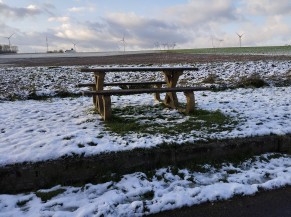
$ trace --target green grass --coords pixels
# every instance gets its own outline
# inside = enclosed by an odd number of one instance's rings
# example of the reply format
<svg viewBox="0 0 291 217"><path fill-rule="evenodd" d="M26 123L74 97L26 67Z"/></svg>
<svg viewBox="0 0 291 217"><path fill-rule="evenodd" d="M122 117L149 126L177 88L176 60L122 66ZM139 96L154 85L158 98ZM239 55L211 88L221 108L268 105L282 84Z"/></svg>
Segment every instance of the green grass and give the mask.
<svg viewBox="0 0 291 217"><path fill-rule="evenodd" d="M182 134L186 136L193 136L197 132L212 133L231 130L237 125L237 121L233 118L224 114L220 110L210 111L200 109L196 109L194 113L189 115L185 115L181 113L168 113L164 111L165 108L161 105L156 106L128 106L124 108L114 108L112 119L109 121L104 123L107 130L120 135L124 135L132 133L137 133L143 136L161 134L167 136L177 136Z"/></svg>
<svg viewBox="0 0 291 217"><path fill-rule="evenodd" d="M30 199L17 201L16 205L19 207L21 207L25 206L28 202L32 200L32 198L28 198Z"/></svg>
<svg viewBox="0 0 291 217"><path fill-rule="evenodd" d="M231 47L211 48L207 48L187 49L171 50L167 52L187 53L192 54L282 54L280 55L286 54L290 55L291 53L291 46L264 46L260 47Z"/></svg>
<svg viewBox="0 0 291 217"><path fill-rule="evenodd" d="M38 191L34 194L38 197L44 202L46 202L56 196L60 194L61 194L67 190L61 188L59 189L47 192Z"/></svg>

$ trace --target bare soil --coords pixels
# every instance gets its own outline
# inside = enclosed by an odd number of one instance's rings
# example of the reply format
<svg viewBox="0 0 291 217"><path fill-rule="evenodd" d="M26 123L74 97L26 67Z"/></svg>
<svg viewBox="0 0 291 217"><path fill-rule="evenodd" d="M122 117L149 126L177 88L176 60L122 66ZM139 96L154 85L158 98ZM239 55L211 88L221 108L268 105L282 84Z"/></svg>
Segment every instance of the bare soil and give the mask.
<svg viewBox="0 0 291 217"><path fill-rule="evenodd" d="M192 54L170 53L146 53L142 54L130 54L111 56L82 57L59 57L37 58L10 58L0 59L0 64L11 64L17 66L57 66L84 65L109 65L122 64L126 65L135 64L143 64L147 65L156 64L187 64L204 63L219 62L254 61L267 60L276 60L280 61L287 60L291 60L291 56L287 56L253 55L230 55L208 54Z"/></svg>

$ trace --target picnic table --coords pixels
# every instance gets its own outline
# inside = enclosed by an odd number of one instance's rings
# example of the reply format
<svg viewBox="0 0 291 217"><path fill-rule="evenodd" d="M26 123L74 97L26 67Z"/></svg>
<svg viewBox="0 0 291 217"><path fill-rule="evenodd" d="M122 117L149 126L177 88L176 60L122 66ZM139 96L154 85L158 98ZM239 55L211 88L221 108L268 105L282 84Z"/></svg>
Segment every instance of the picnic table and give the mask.
<svg viewBox="0 0 291 217"><path fill-rule="evenodd" d="M179 80L179 77L186 71L196 71L199 69L195 67L107 67L109 68L101 67L96 68L81 68L80 72L90 72L94 74L95 82L87 84L78 84L78 87L90 87L93 89L90 91L84 91L82 95L92 96L96 108L103 118L105 120L110 120L112 112L111 105L111 95L126 95L146 93L155 93L155 99L161 101L167 106L174 109L178 109L188 114L189 113L194 111L195 102L194 99L194 91L210 89L205 87L178 87L176 86ZM164 81L148 81L126 82L105 83L105 77L107 72L134 72L138 73L143 72L163 72L165 79ZM121 85L134 86L139 86L150 85L155 87L129 89L113 90L104 90L104 86L123 86ZM181 110L178 99L176 93L178 92L184 92L187 100L186 108ZM162 101L160 98L160 93L166 93L165 99ZM167 86L162 88L162 85Z"/></svg>

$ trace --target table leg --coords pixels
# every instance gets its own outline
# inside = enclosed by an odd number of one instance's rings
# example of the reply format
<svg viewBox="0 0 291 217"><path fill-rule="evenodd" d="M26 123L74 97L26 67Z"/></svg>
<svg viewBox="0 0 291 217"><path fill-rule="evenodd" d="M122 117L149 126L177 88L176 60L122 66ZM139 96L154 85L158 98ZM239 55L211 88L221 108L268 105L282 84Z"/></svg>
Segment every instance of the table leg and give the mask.
<svg viewBox="0 0 291 217"><path fill-rule="evenodd" d="M194 112L195 106L195 99L194 92L190 91L188 92L184 92L184 94L186 97L187 104L186 105L185 113L188 114Z"/></svg>
<svg viewBox="0 0 291 217"><path fill-rule="evenodd" d="M103 106L102 114L101 114L103 117L104 121L106 121L110 120L111 116L112 116L111 101L111 97L109 96L102 96Z"/></svg>
<svg viewBox="0 0 291 217"><path fill-rule="evenodd" d="M160 97L160 93L155 93L154 95L154 99L158 101L161 101ZM158 88L162 88L162 84L156 84L157 89Z"/></svg>
<svg viewBox="0 0 291 217"><path fill-rule="evenodd" d="M95 90L103 90L104 84L105 73L103 72L96 72L94 73L95 77L95 81L96 87L95 85ZM101 115L102 115L102 113L104 109L104 105L103 101L102 96L93 96L93 102L96 108Z"/></svg>
<svg viewBox="0 0 291 217"><path fill-rule="evenodd" d="M175 72L168 71L164 71L165 79L168 87L173 88L171 87L176 87L178 81L180 76L183 74L183 71ZM175 109L179 107L179 104L178 99L176 93L173 93L169 92L167 93L165 98L164 103L165 104L170 107Z"/></svg>

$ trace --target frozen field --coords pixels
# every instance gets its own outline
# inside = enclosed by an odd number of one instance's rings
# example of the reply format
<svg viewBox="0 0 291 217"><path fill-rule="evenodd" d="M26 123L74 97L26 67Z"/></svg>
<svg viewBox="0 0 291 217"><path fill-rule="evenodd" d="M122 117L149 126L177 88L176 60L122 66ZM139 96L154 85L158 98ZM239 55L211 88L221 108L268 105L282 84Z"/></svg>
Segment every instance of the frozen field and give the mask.
<svg viewBox="0 0 291 217"><path fill-rule="evenodd" d="M200 71L184 73L180 81L180 86L197 84L209 86L209 78L215 79L215 84L237 87L241 79L252 76L261 77L269 86L259 88L236 88L218 92L204 91L195 93L197 110L218 111L231 118L233 122L198 129L194 128L188 132L174 134L129 132L124 135L108 130L98 114L94 113L91 97L69 97L65 98L51 97L63 94L72 95L77 94L81 91L74 85L93 81L91 74L79 73L77 67L0 67L0 166L16 163L40 161L78 154L87 156L104 152L130 150L136 148L150 148L165 143L175 143L180 144L211 139L222 139L274 134L283 135L291 133L291 88L289 84L291 73L291 61L258 61L260 62L196 64ZM227 199L235 195L247 195L254 194L262 189L272 189L291 184L291 155L264 154L236 165L227 163L216 167L209 165L201 165L201 171L194 171L184 168L159 168L154 174L136 173L124 175L120 179L96 185L88 184L82 187L59 186L49 189L18 195L0 195L0 216L138 216L216 200ZM135 120L141 125L149 121L153 124L164 124L168 129L187 122L190 118L172 110L158 107L151 95L142 94L133 96L112 97L113 110L124 109L134 106L151 108L140 114L128 117ZM158 80L163 79L162 74L146 73L136 74L110 73L106 80L110 81ZM41 96L51 96L43 100L31 100ZM42 195L50 194L55 195L44 200ZM177 96L184 102L183 93Z"/></svg>

